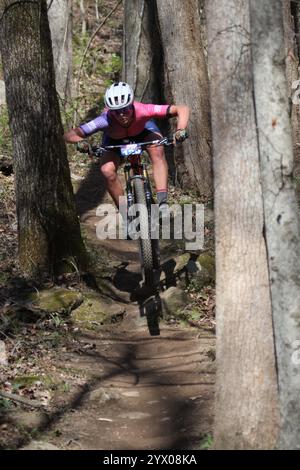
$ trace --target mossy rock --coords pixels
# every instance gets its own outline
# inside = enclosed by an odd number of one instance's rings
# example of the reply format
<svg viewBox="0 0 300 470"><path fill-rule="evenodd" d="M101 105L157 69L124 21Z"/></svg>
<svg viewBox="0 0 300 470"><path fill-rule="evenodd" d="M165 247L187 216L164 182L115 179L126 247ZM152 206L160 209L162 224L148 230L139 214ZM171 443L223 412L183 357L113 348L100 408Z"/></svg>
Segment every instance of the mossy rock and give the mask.
<svg viewBox="0 0 300 470"><path fill-rule="evenodd" d="M68 315L71 311L75 309L83 302L83 298L82 294L78 292L60 288L52 288L52 289L36 292L29 294L27 298L23 301L23 305L25 308L34 312L40 312L45 314L56 313L63 315Z"/></svg>
<svg viewBox="0 0 300 470"><path fill-rule="evenodd" d="M101 325L114 323L122 319L124 311L116 302L110 301L102 298L99 294L90 293L85 296L83 303L72 313L72 318L73 322L78 324L86 328L93 328L94 324Z"/></svg>
<svg viewBox="0 0 300 470"><path fill-rule="evenodd" d="M101 324L105 322L107 316L102 309L104 307L94 302L92 303L88 301L84 301L79 308L76 309L72 314L72 319L74 323L78 323L82 326L88 327L94 322Z"/></svg>
<svg viewBox="0 0 300 470"><path fill-rule="evenodd" d="M197 261L200 265L201 267L201 272L203 273L209 278L213 281L215 281L216 277L215 260L215 258L208 253L202 253L202 254L198 256Z"/></svg>
<svg viewBox="0 0 300 470"><path fill-rule="evenodd" d="M203 253L198 256L197 260L201 267L209 271L212 277L215 277L215 258L211 255L208 253Z"/></svg>
<svg viewBox="0 0 300 470"><path fill-rule="evenodd" d="M175 258L176 266L175 264L174 272L175 274L185 269L189 262L190 258L190 253L185 253Z"/></svg>
<svg viewBox="0 0 300 470"><path fill-rule="evenodd" d="M161 294L162 308L163 315L166 317L175 316L179 315L183 308L190 302L190 298L188 294L183 290L179 289L178 287L172 286L163 293Z"/></svg>

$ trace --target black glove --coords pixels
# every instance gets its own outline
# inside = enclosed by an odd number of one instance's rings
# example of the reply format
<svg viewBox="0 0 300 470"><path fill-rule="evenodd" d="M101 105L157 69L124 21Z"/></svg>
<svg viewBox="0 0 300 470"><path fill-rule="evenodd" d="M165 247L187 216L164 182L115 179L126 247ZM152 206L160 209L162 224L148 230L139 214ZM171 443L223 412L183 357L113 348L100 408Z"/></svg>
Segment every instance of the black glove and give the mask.
<svg viewBox="0 0 300 470"><path fill-rule="evenodd" d="M91 146L88 141L84 140L77 142L76 148L78 149L76 150L82 153L91 153Z"/></svg>
<svg viewBox="0 0 300 470"><path fill-rule="evenodd" d="M175 139L176 143L180 143L184 141L184 140L188 138L188 133L186 129L178 129L174 134L174 141Z"/></svg>

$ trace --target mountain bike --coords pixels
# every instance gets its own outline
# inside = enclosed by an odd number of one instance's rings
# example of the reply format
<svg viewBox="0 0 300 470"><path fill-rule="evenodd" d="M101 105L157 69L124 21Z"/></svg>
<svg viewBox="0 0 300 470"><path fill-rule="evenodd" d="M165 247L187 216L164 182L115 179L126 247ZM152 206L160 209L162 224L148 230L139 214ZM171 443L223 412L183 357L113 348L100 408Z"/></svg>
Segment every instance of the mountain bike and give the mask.
<svg viewBox="0 0 300 470"><path fill-rule="evenodd" d="M134 218L130 215L130 208L135 204L140 205L139 216L140 234L139 241L141 264L145 287L155 288L155 274L160 268L160 263L159 242L158 238L152 239L151 234L151 205L154 204L154 200L146 162L142 155L149 145L162 146L170 146L174 145L173 138L165 137L159 140L155 140L146 142L130 143L119 145L106 146L92 145L89 151L90 156L101 157L108 150L118 150L121 157L125 162L124 169L127 203L127 228Z"/></svg>

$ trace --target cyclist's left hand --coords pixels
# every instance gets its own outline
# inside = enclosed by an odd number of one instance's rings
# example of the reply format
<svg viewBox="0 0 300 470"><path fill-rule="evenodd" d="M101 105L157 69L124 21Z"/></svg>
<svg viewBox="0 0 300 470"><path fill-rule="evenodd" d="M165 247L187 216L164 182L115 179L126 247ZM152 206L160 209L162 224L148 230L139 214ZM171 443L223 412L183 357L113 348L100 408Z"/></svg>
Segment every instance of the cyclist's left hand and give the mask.
<svg viewBox="0 0 300 470"><path fill-rule="evenodd" d="M77 151L81 153L88 153L90 156L91 152L91 147L90 143L86 140L82 140L78 142L77 141L76 147Z"/></svg>
<svg viewBox="0 0 300 470"><path fill-rule="evenodd" d="M188 138L188 133L186 129L178 129L174 134L174 140L176 143L180 143L184 141L184 140Z"/></svg>

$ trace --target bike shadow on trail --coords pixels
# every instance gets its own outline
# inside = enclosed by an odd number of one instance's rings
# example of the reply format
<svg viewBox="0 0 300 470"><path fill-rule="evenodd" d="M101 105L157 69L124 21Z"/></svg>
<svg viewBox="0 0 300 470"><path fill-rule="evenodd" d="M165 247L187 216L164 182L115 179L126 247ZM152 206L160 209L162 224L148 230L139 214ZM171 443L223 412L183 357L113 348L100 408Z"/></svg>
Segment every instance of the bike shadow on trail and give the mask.
<svg viewBox="0 0 300 470"><path fill-rule="evenodd" d="M171 313L168 309L167 305L161 295L164 291L173 286L177 286L178 280L181 276L182 272L175 272L176 263L174 259L170 259L161 264L161 270L156 272L155 287L149 287L142 283L142 277L140 273L131 272L127 270L128 263L123 263L116 273L112 280L113 284L118 290L130 293L130 301L138 303L139 311L141 318L146 317L149 331L152 337L160 334L160 329L159 324L165 313L168 317Z"/></svg>
<svg viewBox="0 0 300 470"><path fill-rule="evenodd" d="M111 280L113 286L120 292L126 292L129 296L130 302L137 302L139 311L140 317L146 317L150 334L155 336L160 334L159 325L159 321L162 316L162 303L159 290L159 285L150 288L142 283L142 274L139 272L132 272L126 268L131 264L127 262L123 262Z"/></svg>

